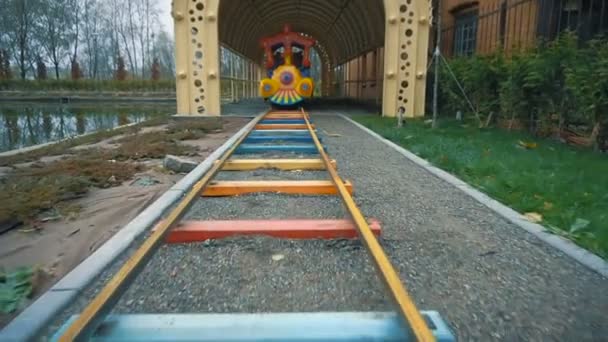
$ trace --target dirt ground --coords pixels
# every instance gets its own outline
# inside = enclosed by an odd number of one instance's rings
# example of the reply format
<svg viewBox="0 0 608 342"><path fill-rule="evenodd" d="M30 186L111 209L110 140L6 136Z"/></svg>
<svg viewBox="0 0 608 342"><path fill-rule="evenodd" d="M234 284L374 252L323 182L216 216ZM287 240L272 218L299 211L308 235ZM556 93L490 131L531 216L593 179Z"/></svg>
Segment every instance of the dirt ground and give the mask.
<svg viewBox="0 0 608 342"><path fill-rule="evenodd" d="M0 268L8 270L23 266L35 266L41 271L34 286L34 295L30 300L34 300L87 257L185 175L175 174L163 169L163 159L146 159L129 162L143 164L145 171L137 173L133 178L117 186L103 189L93 187L82 197L63 204L79 207L78 215L63 217L51 211L41 214L41 218L37 223L35 229L27 225L23 225L0 235ZM201 139L180 141L182 145L195 146L198 150L196 155L183 158L198 162L203 160L245 124L248 119L236 118L226 118L223 130L207 134ZM93 147L107 149L114 149L118 140L126 136L122 135L103 140L94 144L74 147L74 151ZM0 315L0 326L4 325L18 313L8 316ZM152 132L156 130L162 130L164 126L143 128L141 132ZM43 158L38 162L54 162L59 157ZM29 164L12 165L17 168L27 167Z"/></svg>

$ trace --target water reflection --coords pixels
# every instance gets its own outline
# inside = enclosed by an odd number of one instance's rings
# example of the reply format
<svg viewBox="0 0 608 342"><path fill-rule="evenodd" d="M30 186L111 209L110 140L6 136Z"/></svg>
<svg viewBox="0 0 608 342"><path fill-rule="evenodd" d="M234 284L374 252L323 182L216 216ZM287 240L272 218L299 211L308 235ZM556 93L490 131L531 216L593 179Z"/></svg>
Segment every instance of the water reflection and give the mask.
<svg viewBox="0 0 608 342"><path fill-rule="evenodd" d="M104 104L87 104L63 105L44 103L22 103L12 104L0 103L0 152L62 139L86 133L112 128L117 126L140 122L152 117L162 115L168 115L175 111L175 104L110 105Z"/></svg>

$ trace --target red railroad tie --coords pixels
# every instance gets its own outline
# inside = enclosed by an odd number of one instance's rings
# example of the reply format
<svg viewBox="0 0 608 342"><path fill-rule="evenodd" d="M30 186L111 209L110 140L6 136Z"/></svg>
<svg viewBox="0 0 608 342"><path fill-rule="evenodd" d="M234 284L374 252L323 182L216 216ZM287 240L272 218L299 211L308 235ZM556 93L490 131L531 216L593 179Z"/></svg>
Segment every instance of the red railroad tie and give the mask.
<svg viewBox="0 0 608 342"><path fill-rule="evenodd" d="M304 220L238 220L216 221L185 221L172 230L166 238L166 243L180 243L199 242L214 239L220 239L233 236L254 235L263 235L277 238L294 239L351 239L359 237L354 223L350 220ZM381 235L381 226L379 221L375 219L369 219L369 225L373 232L377 236Z"/></svg>

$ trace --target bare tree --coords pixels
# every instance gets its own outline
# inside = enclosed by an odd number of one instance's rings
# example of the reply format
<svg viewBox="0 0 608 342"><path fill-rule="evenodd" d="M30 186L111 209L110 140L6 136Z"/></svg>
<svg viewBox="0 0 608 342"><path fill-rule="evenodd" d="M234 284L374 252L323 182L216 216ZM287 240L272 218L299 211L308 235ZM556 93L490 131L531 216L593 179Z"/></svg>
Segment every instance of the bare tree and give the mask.
<svg viewBox="0 0 608 342"><path fill-rule="evenodd" d="M21 79L26 79L28 71L32 70L33 60L31 51L34 26L34 22L38 14L40 8L38 0L3 0L0 4L1 11L0 20L3 24L3 39L8 48L9 48L18 68Z"/></svg>
<svg viewBox="0 0 608 342"><path fill-rule="evenodd" d="M94 79L98 78L101 39L100 34L101 33L102 13L100 9L100 5L97 0L84 0L83 11L83 18L82 31L84 43L84 50L86 57L86 68L88 71L88 77Z"/></svg>
<svg viewBox="0 0 608 342"><path fill-rule="evenodd" d="M160 29L158 4L159 0L0 0L0 50L7 50L9 54L3 54L3 60L10 56L13 65L18 68L22 79L36 75L36 67L41 59L54 67L54 78L60 78L63 70L70 74L79 62L88 77L94 79L113 78L118 66L118 56L122 55L130 77L150 78L153 61L159 59L161 77L170 77L174 74L173 43L171 36Z"/></svg>
<svg viewBox="0 0 608 342"><path fill-rule="evenodd" d="M164 77L168 78L172 78L175 73L174 48L174 44L173 40L169 34L163 31L161 31L154 42L154 48L153 52L159 59L160 64L161 68L161 73Z"/></svg>
<svg viewBox="0 0 608 342"><path fill-rule="evenodd" d="M70 40L73 39L71 30L78 15L72 7L74 0L41 0L41 4L44 9L37 21L38 23L36 31L41 45L44 49L48 58L54 66L56 80L60 78L60 63L65 60L69 52L70 44Z"/></svg>
<svg viewBox="0 0 608 342"><path fill-rule="evenodd" d="M41 56L37 56L36 74L36 78L39 80L46 80L47 78L47 70L45 62Z"/></svg>
<svg viewBox="0 0 608 342"><path fill-rule="evenodd" d="M155 34L152 30L152 26L160 27L159 17L159 13L156 7L157 5L157 0L138 0L138 20L140 46L142 78L146 78L146 72L148 72L148 67L153 59L151 48Z"/></svg>
<svg viewBox="0 0 608 342"><path fill-rule="evenodd" d="M69 41L73 44L71 60L71 69L74 70L74 65L75 63L80 73L80 68L78 64L78 52L80 36L80 12L81 8L80 4L81 0L70 0L70 5L73 9L76 14L73 21L71 22L72 26L70 32L71 37Z"/></svg>

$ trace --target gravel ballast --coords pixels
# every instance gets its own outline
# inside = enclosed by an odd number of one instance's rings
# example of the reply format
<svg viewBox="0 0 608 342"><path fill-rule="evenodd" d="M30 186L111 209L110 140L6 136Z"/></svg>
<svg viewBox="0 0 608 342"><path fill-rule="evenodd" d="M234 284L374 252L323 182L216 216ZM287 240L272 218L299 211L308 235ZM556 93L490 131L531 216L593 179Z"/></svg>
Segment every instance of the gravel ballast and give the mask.
<svg viewBox="0 0 608 342"><path fill-rule="evenodd" d="M312 114L333 159L337 159L340 176L354 184L356 200L366 217L374 217L382 222L383 235L381 241L413 298L421 309L439 311L461 340L552 341L598 341L608 336L608 281L499 217L481 204L410 162L406 158L339 116ZM390 310L391 306L364 248L358 241L293 241L257 237L229 239L196 244L163 246L116 307L115 312L150 313L262 312ZM185 219L345 218L345 212L337 197L256 194L229 198L199 199ZM222 172L215 180L246 179L328 179L325 172L290 172L265 170L238 174Z"/></svg>

